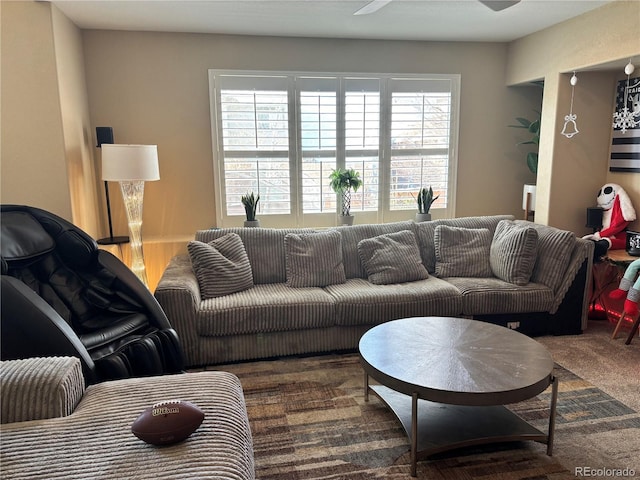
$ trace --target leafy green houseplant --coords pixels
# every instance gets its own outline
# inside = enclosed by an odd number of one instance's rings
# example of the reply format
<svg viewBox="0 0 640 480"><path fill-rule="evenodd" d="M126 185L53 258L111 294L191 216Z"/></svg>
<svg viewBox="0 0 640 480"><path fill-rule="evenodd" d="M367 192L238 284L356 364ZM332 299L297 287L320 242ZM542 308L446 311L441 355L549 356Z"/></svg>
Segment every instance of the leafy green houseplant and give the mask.
<svg viewBox="0 0 640 480"><path fill-rule="evenodd" d="M532 173L537 174L538 162L538 149L540 137L540 127L541 121L540 116L540 112L538 112L538 119L531 120L521 117L515 118L519 125L508 125L513 128L517 128L526 129L531 136L531 139L526 141L520 142L516 145L535 145L535 151L528 152L526 158L527 166Z"/></svg>
<svg viewBox="0 0 640 480"><path fill-rule="evenodd" d="M242 196L241 201L245 209L246 219L245 226L258 226L260 221L256 219L256 214L258 203L260 199L260 194L256 195L252 192L248 192L247 194Z"/></svg>
<svg viewBox="0 0 640 480"><path fill-rule="evenodd" d="M341 195L341 216L352 218L350 214L351 202L351 191L356 192L362 185L362 181L359 173L353 169L345 169L339 168L332 171L329 177L330 181L330 186L334 192Z"/></svg>

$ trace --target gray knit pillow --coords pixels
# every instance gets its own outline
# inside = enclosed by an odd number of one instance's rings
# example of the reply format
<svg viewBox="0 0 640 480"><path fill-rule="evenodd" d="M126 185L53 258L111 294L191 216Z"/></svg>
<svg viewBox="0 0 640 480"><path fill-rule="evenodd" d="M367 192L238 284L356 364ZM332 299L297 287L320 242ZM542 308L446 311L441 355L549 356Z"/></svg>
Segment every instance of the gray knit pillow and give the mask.
<svg viewBox="0 0 640 480"><path fill-rule="evenodd" d="M439 277L477 277L484 278L493 277L489 260L492 237L490 230L485 228L473 229L440 225L435 228L434 235L434 241L436 258L435 275Z"/></svg>
<svg viewBox="0 0 640 480"><path fill-rule="evenodd" d="M362 240L357 244L358 252L362 263L367 273L369 282L378 285L409 282L428 278L428 272L422 263L420 253L414 232L407 230L381 235L371 238Z"/></svg>
<svg viewBox="0 0 640 480"><path fill-rule="evenodd" d="M346 279L342 256L341 235L338 231L326 231L328 232L305 233L301 234L289 233L285 235L284 239L286 266L286 284L291 287L299 288L304 287L323 287L328 285L345 283Z"/></svg>
<svg viewBox="0 0 640 480"><path fill-rule="evenodd" d="M507 282L522 286L529 283L535 264L537 256L538 234L535 228L522 225L518 225L511 221L503 220L497 225L490 248L490 264L493 274L498 278Z"/></svg>
<svg viewBox="0 0 640 480"><path fill-rule="evenodd" d="M202 299L214 298L249 289L254 285L251 266L241 238L236 233L230 233L208 243L196 241L190 241L186 246L200 287Z"/></svg>

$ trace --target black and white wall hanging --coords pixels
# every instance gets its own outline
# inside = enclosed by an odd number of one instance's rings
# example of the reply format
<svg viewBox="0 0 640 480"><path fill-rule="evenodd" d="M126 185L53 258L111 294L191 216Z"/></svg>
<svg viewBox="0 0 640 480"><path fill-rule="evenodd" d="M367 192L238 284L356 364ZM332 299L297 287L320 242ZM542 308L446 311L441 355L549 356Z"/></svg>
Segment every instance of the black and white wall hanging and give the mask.
<svg viewBox="0 0 640 480"><path fill-rule="evenodd" d="M630 78L635 69L630 60L624 69L628 79L618 82L616 93L616 110L613 116L613 131L609 170L616 172L633 172L640 173L640 77Z"/></svg>

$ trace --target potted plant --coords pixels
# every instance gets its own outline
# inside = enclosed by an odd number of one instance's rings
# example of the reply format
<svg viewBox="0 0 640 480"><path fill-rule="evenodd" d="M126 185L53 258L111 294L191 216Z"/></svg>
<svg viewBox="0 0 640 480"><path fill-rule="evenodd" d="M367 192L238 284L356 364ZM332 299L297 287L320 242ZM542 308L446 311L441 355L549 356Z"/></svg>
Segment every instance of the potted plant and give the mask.
<svg viewBox="0 0 640 480"><path fill-rule="evenodd" d="M241 201L245 209L246 217L244 224L245 227L260 227L260 221L256 219L256 213L258 204L260 197L259 193L256 197L253 192L249 192L241 197Z"/></svg>
<svg viewBox="0 0 640 480"><path fill-rule="evenodd" d="M434 197L432 188L430 185L429 189L423 187L419 190L417 198L418 212L416 215L416 222L420 222L427 221L431 220L431 215L429 211L432 205L439 197L439 195Z"/></svg>
<svg viewBox="0 0 640 480"><path fill-rule="evenodd" d="M339 168L332 171L329 177L330 179L330 186L334 192L341 195L341 223L344 225L353 225L353 217L350 213L351 201L351 190L356 193L362 184L359 173L353 169L345 169Z"/></svg>
<svg viewBox="0 0 640 480"><path fill-rule="evenodd" d="M538 149L540 137L540 129L541 121L540 112L537 112L539 117L532 121L522 117L516 117L518 125L509 125L509 127L526 129L531 135L531 139L526 141L519 142L517 145L535 145L535 150L527 153L526 160L529 170L535 175L537 175L538 163ZM528 220L531 212L535 209L536 189L536 184L525 184L523 188L523 198L522 207L525 212L525 220Z"/></svg>

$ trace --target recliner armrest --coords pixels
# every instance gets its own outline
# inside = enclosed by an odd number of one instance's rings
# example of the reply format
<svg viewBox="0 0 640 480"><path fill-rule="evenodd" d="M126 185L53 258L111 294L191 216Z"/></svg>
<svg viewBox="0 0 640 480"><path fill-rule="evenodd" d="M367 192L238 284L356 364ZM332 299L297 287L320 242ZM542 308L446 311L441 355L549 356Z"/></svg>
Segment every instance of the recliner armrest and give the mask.
<svg viewBox="0 0 640 480"><path fill-rule="evenodd" d="M0 362L0 388L2 392L1 423L10 423L67 416L73 412L84 394L85 386L80 360L75 357L37 357L33 358L4 361Z"/></svg>

